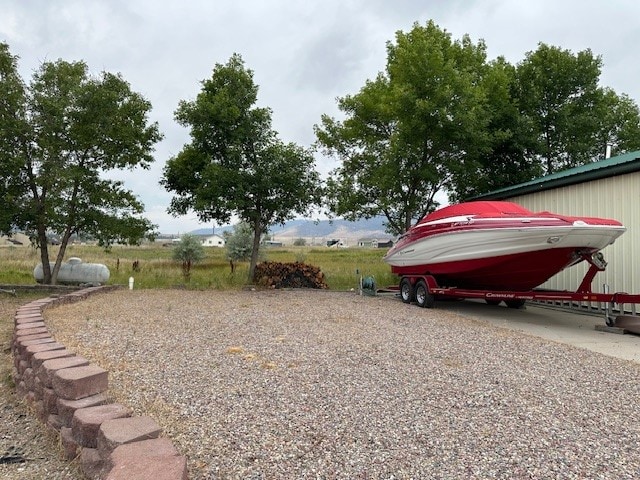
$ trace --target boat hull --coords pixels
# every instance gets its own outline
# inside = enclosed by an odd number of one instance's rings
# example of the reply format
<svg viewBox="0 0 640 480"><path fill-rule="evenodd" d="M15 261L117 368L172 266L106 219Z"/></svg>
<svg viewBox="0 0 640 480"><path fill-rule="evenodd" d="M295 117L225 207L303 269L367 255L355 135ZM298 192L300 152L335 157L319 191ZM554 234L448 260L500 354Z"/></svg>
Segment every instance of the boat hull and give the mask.
<svg viewBox="0 0 640 480"><path fill-rule="evenodd" d="M520 220L518 226L492 225L481 222L465 225L439 225L440 233L415 230L399 241L385 256L385 261L391 265L392 272L398 275L433 275L441 286L455 286L464 288L526 291L538 286L560 271L584 259L584 255L595 253L615 241L626 229L620 225L589 225L584 222L549 224L554 222L548 219L541 220L545 225L536 225L536 220L528 219L524 221Z"/></svg>

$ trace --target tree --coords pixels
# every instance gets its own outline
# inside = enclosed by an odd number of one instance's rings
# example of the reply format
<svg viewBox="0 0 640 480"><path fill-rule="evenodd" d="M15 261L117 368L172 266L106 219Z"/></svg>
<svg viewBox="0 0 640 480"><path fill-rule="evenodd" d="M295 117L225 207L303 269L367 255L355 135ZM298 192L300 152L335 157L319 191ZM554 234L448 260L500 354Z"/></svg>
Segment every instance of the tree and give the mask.
<svg viewBox="0 0 640 480"><path fill-rule="evenodd" d="M488 133L491 147L489 152L478 158L478 170L469 170L457 178L449 199L460 201L469 197L527 181L562 169L585 164L602 158L608 144L618 153L640 149L640 117L637 105L626 95L617 95L613 90L599 87L601 59L586 50L575 55L567 50L540 44L538 50L528 53L524 61L513 67L500 58L491 64L484 81L487 104Z"/></svg>
<svg viewBox="0 0 640 480"><path fill-rule="evenodd" d="M204 247L197 236L190 234L186 234L181 237L180 242L175 245L173 251L173 259L182 262L182 268L185 279L189 280L190 276L190 271L193 264L204 259L205 257Z"/></svg>
<svg viewBox="0 0 640 480"><path fill-rule="evenodd" d="M227 254L227 257L230 261L232 273L235 271L235 266L238 261L245 261L251 259L253 248L253 232L250 225L245 222L242 222L234 225L232 233L226 236L225 246Z"/></svg>
<svg viewBox="0 0 640 480"><path fill-rule="evenodd" d="M537 143L532 153L540 159L547 174L563 169L591 162L600 157L604 151L606 144L599 144L598 139L602 124L602 118L598 115L605 99L605 91L597 85L601 71L602 60L588 49L574 54L570 51L540 43L536 52L528 52L524 60L517 66L518 85L519 89L517 94L522 113L529 119L532 133Z"/></svg>
<svg viewBox="0 0 640 480"><path fill-rule="evenodd" d="M216 64L210 79L203 81L203 88L194 101L181 101L175 115L179 124L190 128L191 141L179 154L168 161L165 167L162 183L168 191L174 192L169 211L178 216L193 210L203 223L213 220L227 224L233 215L250 225L253 232L253 241L249 277L251 281L257 260L261 237L270 225L283 223L298 214L308 214L310 208L320 200L320 178L314 167L314 159L311 152L292 143L286 144L279 140L271 125L271 109L254 107L257 100L258 87L253 83L253 72L245 67L240 55L234 54L225 65Z"/></svg>
<svg viewBox="0 0 640 480"><path fill-rule="evenodd" d="M8 45L0 44L1 91L10 93L0 101L0 146L0 187L10 195L9 210L2 215L1 229L19 228L25 231L40 250L45 283L55 283L70 237L77 233L92 235L106 248L114 242L137 243L152 231L153 225L141 216L144 207L131 192L123 188L123 182L105 179L105 173L115 169L148 168L153 159L151 155L152 147L161 137L156 124L149 124L147 116L151 106L141 95L131 91L129 84L118 75L105 72L97 78L91 77L85 62L44 62L36 73L27 89L17 75L17 58L10 55ZM51 232L60 236L61 243L53 268L50 267L47 235Z"/></svg>
<svg viewBox="0 0 640 480"><path fill-rule="evenodd" d="M489 64L482 82L486 103L485 113L487 122L486 128L489 141L489 149L478 157L475 169L468 168L455 178L448 193L450 201L463 201L471 197L528 181L541 175L543 170L538 159L530 154L537 144L532 134L529 119L521 113L516 95L517 89L516 68L500 57Z"/></svg>
<svg viewBox="0 0 640 480"><path fill-rule="evenodd" d="M602 125L595 143L599 145L610 145L615 154L620 154L631 151L640 150L640 111L638 106L628 95L624 94L619 95L610 89L605 89L604 96L604 100L597 114L602 121Z"/></svg>
<svg viewBox="0 0 640 480"><path fill-rule="evenodd" d="M436 194L447 187L451 189L457 176L478 168L477 158L490 147L486 131L485 100L480 86L486 66L486 49L484 43L473 44L467 35L455 42L449 34L430 21L424 27L415 24L409 33L398 32L394 43L388 42L386 72L367 82L357 94L338 99L338 107L347 117L342 122L323 114L321 124L315 127L318 142L327 153L338 158L342 163L332 174L327 184L330 210L350 220L385 215L389 233L402 234L417 220L437 207Z"/></svg>
<svg viewBox="0 0 640 480"><path fill-rule="evenodd" d="M24 147L28 142L29 128L26 115L26 91L25 86L17 71L17 57L10 55L8 44L0 43L0 197L4 203L0 211L0 233L10 233L15 226L21 207L19 200L23 193L24 181L21 177L21 167L26 161Z"/></svg>

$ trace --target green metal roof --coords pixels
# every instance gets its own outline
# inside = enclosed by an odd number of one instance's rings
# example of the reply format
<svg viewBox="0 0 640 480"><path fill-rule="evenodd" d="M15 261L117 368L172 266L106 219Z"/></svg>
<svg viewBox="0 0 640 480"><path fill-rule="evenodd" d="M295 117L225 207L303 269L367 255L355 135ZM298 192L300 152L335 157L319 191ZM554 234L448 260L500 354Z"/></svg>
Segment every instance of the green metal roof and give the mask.
<svg viewBox="0 0 640 480"><path fill-rule="evenodd" d="M640 171L640 151L634 151L581 166L565 170L520 184L493 191L473 198L473 200L488 199L498 200L515 196L538 192L604 178Z"/></svg>

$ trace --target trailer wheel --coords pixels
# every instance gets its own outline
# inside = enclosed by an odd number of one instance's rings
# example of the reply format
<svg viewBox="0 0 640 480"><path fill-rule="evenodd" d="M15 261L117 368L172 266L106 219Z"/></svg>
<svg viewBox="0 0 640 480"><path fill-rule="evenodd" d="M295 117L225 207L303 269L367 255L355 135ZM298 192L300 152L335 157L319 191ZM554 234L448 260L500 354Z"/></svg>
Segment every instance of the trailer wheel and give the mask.
<svg viewBox="0 0 640 480"><path fill-rule="evenodd" d="M426 284L423 280L417 282L415 289L415 293L416 301L417 305L423 308L433 308L435 302L434 297L429 291Z"/></svg>
<svg viewBox="0 0 640 480"><path fill-rule="evenodd" d="M413 286L408 278L403 278L400 283L400 294L401 298L404 303L410 303L415 300L415 294Z"/></svg>
<svg viewBox="0 0 640 480"><path fill-rule="evenodd" d="M515 309L519 309L525 306L526 300L522 299L517 299L519 300L509 300L505 301L505 304L510 308Z"/></svg>

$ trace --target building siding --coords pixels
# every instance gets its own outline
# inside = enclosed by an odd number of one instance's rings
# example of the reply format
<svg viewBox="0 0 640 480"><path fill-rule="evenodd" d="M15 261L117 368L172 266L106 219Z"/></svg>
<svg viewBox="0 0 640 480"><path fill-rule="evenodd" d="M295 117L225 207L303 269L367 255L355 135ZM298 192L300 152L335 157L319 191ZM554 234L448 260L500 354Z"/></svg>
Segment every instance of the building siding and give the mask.
<svg viewBox="0 0 640 480"><path fill-rule="evenodd" d="M603 292L603 284L608 285L610 292L640 293L640 269L636 267L640 252L640 171L519 196L515 196L505 199L519 204L533 211L547 211L567 215L612 218L621 222L628 230L614 243L601 251L608 263L606 271L598 273L592 284L593 290L597 292ZM584 262L560 273L540 287L544 288L575 290L586 273L588 265Z"/></svg>

